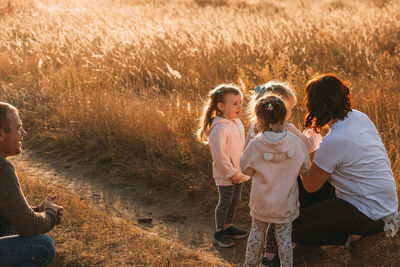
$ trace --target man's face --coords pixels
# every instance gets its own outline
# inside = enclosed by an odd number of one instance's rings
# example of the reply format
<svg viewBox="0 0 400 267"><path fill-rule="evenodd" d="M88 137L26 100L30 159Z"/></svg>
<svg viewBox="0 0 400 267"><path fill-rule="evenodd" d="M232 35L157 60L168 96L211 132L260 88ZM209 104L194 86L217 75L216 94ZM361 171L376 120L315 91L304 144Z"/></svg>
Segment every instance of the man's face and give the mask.
<svg viewBox="0 0 400 267"><path fill-rule="evenodd" d="M0 128L0 156L6 157L18 154L22 151L22 140L26 133L22 127L22 123L18 114L14 111L9 111L8 113L9 127L10 129L8 133L4 130Z"/></svg>

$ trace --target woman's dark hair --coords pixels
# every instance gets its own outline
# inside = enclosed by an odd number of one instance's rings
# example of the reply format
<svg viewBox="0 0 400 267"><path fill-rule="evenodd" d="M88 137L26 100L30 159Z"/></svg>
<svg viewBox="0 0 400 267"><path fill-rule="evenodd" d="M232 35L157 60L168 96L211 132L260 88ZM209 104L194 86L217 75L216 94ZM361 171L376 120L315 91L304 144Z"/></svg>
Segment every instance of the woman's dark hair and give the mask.
<svg viewBox="0 0 400 267"><path fill-rule="evenodd" d="M305 104L307 111L305 118L305 128L312 128L319 133L323 126L333 119L337 119L341 120L345 118L348 112L352 110L351 91L350 84L346 81L342 80L334 74L320 74L310 80L305 87Z"/></svg>
<svg viewBox="0 0 400 267"><path fill-rule="evenodd" d="M285 120L286 114L286 107L283 101L279 97L271 95L267 95L257 100L255 107L255 113L259 126L263 128L258 130L264 131L271 130L270 125L281 123Z"/></svg>

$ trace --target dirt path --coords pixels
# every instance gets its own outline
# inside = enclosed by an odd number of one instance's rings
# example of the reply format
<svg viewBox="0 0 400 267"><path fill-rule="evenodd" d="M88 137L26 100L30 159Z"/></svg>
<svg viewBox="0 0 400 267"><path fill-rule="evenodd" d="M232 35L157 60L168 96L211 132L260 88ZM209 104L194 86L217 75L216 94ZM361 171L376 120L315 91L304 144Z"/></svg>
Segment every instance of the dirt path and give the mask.
<svg viewBox="0 0 400 267"><path fill-rule="evenodd" d="M135 221L139 226L160 236L175 240L183 244L224 259L232 264L238 264L243 262L245 251L246 239L237 241L233 248L220 248L212 243L212 236L214 220L211 212L205 215L200 213L198 209L171 197L167 198L160 194L155 193L137 179L121 179L116 174L99 171L99 166L92 165L88 162L83 162L54 157L38 150L29 150L25 149L23 153L11 159L16 169L20 169L32 176L52 185L65 187L69 191L76 192L82 198L103 206L117 208L128 217ZM294 266L322 266L326 267L347 266L366 266L351 263L344 248L336 247L322 248L320 255L314 255L311 259L300 258L300 262ZM236 219L237 225L246 229L250 229L250 218L242 216ZM136 220L151 218L152 223L140 223Z"/></svg>
<svg viewBox="0 0 400 267"><path fill-rule="evenodd" d="M72 192L79 194L82 198L102 206L116 208L133 220L141 227L158 235L170 239L174 239L183 244L222 258L233 264L241 263L244 257L246 240L238 240L234 248L223 249L213 244L212 239L213 226L214 222L212 216L202 216L197 209L177 200L163 197L134 179L121 179L113 173L106 173L99 171L98 166L93 166L88 163L58 158L41 151L25 149L23 153L10 159L15 167L38 179L55 186L61 186ZM152 219L152 223L139 223L138 219ZM248 222L239 226L249 228Z"/></svg>

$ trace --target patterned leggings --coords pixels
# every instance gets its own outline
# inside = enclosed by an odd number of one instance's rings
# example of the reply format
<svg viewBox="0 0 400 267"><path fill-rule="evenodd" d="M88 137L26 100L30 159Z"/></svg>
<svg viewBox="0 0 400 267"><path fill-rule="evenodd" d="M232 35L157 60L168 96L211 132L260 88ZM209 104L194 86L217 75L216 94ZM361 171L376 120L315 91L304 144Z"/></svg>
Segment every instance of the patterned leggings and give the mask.
<svg viewBox="0 0 400 267"><path fill-rule="evenodd" d="M243 266L250 267L257 266L260 261L262 253L262 248L265 236L267 231L268 225L274 225L275 231L275 236L278 246L280 260L283 267L288 267L293 265L293 252L291 235L292 233L292 223L276 224L269 223L267 222L263 222L253 218L251 230L247 243L245 262Z"/></svg>
<svg viewBox="0 0 400 267"><path fill-rule="evenodd" d="M232 224L235 209L240 200L243 183L240 183L235 185L229 186L218 186L219 197L219 201L215 211L215 217L216 229L217 231L225 229L225 224Z"/></svg>

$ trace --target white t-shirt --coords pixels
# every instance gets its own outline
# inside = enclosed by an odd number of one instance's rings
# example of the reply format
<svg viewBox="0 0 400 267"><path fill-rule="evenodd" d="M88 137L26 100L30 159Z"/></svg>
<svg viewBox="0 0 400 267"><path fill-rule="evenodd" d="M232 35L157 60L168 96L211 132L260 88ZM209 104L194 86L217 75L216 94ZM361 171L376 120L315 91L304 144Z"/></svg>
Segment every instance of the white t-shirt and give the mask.
<svg viewBox="0 0 400 267"><path fill-rule="evenodd" d="M346 201L353 205L360 211L373 220L377 220L382 218L397 211L398 207L398 200L396 190L396 186L387 153L378 132L373 123L364 113L353 109L343 120L338 121L333 124L329 133L323 139L318 150L316 152L313 161L317 166L330 174L330 182L335 188L337 197Z"/></svg>

